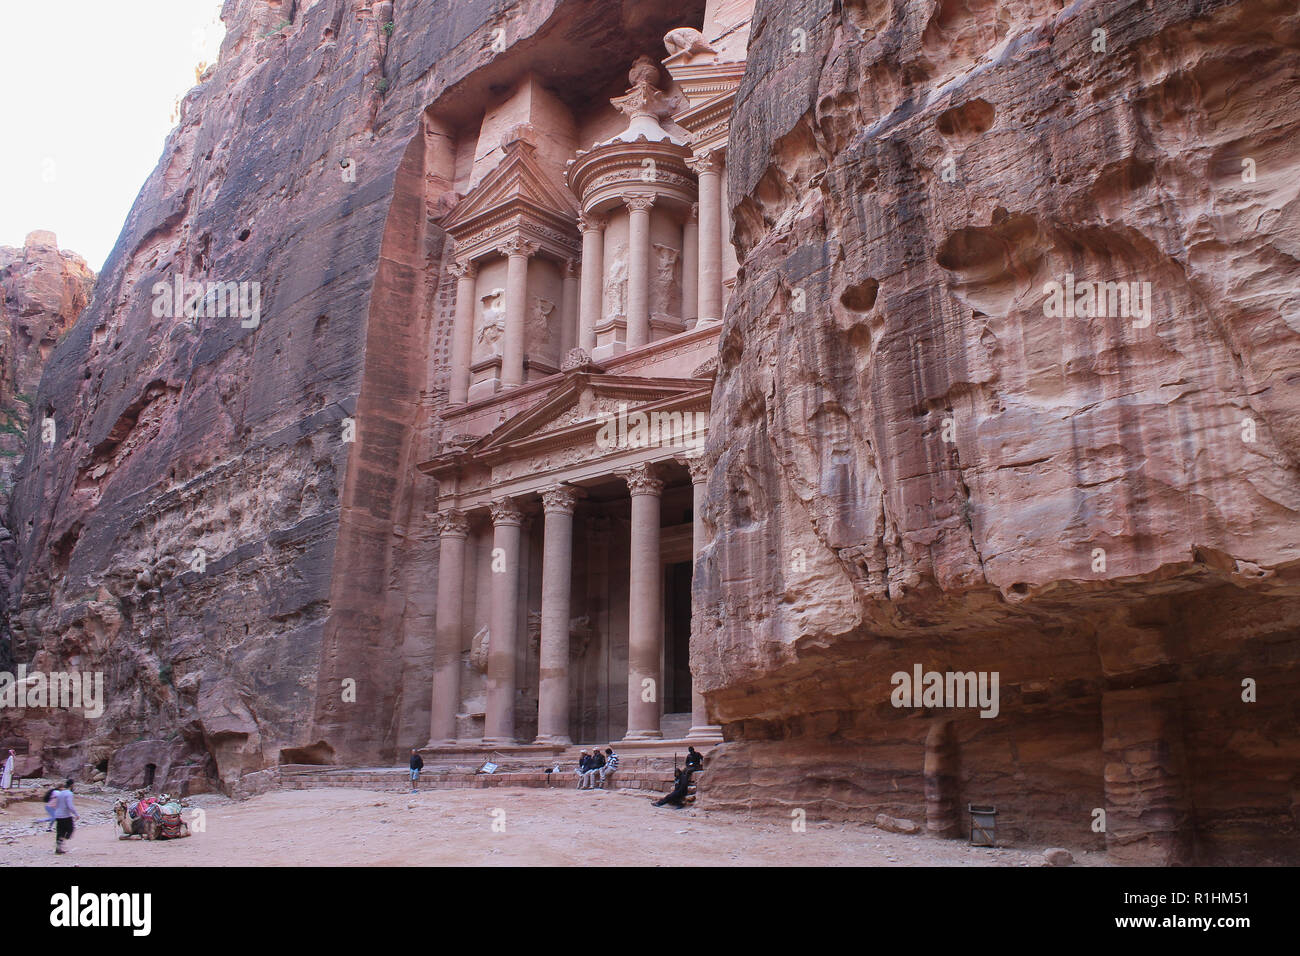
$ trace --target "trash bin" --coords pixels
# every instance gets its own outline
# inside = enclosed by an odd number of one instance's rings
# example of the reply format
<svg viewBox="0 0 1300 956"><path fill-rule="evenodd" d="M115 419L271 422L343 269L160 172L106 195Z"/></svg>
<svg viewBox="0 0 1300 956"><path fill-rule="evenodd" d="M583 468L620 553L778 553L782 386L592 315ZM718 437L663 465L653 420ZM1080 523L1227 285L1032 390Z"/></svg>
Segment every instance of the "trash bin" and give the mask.
<svg viewBox="0 0 1300 956"><path fill-rule="evenodd" d="M995 827L997 810L992 806L967 805L970 816L970 845L977 846L996 847Z"/></svg>

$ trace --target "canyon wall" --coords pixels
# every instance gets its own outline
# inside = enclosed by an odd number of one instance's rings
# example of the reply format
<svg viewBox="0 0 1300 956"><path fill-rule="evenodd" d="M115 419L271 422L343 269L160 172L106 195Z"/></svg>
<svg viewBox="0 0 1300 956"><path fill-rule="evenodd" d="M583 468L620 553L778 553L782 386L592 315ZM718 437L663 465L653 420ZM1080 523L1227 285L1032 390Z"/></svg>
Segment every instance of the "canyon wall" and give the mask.
<svg viewBox="0 0 1300 956"><path fill-rule="evenodd" d="M633 0L226 0L222 14L227 30L219 61L182 101L181 118L128 217L82 318L53 353L35 401L56 423L58 442L43 447L31 435L9 512L18 547L10 607L13 658L41 671L103 672L107 708L98 719L67 711L32 712L8 736L57 771L106 770L109 782L134 787L150 777L168 788L234 787L241 775L283 762L378 762L428 741L437 541L429 518L435 488L412 469L436 447L454 288L437 288L447 244L432 219L456 201L446 170L447 129L476 119L500 82L533 69L554 88L625 90L627 65L685 17L700 20L703 0L656 7ZM178 279L205 284L197 317L162 297ZM235 283L249 308L234 315L207 283Z"/></svg>
<svg viewBox="0 0 1300 956"><path fill-rule="evenodd" d="M36 230L27 236L21 248L0 247L0 515L4 514L35 415L35 398L44 364L57 344L87 304L95 277L83 258L68 250L60 250L54 233ZM17 557L17 545L9 528L0 523L0 670L12 670L7 615L10 574Z"/></svg>
<svg viewBox="0 0 1300 956"><path fill-rule="evenodd" d="M842 816L874 810L922 819L932 833L964 833L967 803L996 805L1001 834L1103 848L1117 861L1291 860L1300 855L1300 602L1300 424L1300 163L1300 13L1278 0L1065 3L1061 0L759 0L727 165L742 269L725 323L710 431L709 546L696 567L698 678L727 737L704 784L708 804ZM997 715L945 700L898 697L917 664L926 672L980 672L1001 679ZM1100 288L1100 307L1087 308L1089 283L1138 283Z"/></svg>

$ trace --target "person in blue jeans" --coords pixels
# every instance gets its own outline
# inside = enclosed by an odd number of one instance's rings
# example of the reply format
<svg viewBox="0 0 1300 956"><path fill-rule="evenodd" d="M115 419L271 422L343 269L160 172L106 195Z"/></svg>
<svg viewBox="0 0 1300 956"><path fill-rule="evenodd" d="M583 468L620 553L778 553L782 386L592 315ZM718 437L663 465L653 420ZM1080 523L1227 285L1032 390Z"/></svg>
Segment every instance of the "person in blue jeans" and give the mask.
<svg viewBox="0 0 1300 956"><path fill-rule="evenodd" d="M47 820L47 824L46 833L51 832L55 824L55 804L53 797L56 790L52 788L46 791L43 799Z"/></svg>
<svg viewBox="0 0 1300 956"><path fill-rule="evenodd" d="M412 789L412 793L418 792L418 783L420 772L423 767L423 761L416 749L412 749L409 767L410 769L410 780Z"/></svg>
<svg viewBox="0 0 1300 956"><path fill-rule="evenodd" d="M63 848L63 842L72 837L75 827L74 820L79 818L73 800L73 779L67 779L63 788L53 792L56 844L55 854L62 854L66 852Z"/></svg>

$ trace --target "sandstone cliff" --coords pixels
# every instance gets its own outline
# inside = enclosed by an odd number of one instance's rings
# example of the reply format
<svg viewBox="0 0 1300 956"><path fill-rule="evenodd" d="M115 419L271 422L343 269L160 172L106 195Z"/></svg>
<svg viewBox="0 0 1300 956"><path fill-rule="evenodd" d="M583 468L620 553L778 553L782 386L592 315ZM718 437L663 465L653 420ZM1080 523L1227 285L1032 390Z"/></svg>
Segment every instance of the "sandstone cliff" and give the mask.
<svg viewBox="0 0 1300 956"><path fill-rule="evenodd" d="M66 713L27 720L23 734L51 765L70 770L110 765L109 782L138 784L150 763L161 784L198 788L285 761L377 761L427 740L437 548L427 512L435 489L411 467L434 448L449 328L449 291L437 288L446 243L430 220L454 200L434 161L447 140L439 130L482 109L498 75L535 69L553 86L625 90L627 62L659 47L665 30L703 15L703 0L661 7L632 0L456 0L227 0L221 60L183 100L182 117L126 221L83 317L53 354L36 400L56 421L59 442L41 450L31 441L11 511L20 545L12 607L14 655L36 668L104 671L108 709L97 721ZM178 279L207 283L259 283L260 317L176 314L153 291Z"/></svg>
<svg viewBox="0 0 1300 956"><path fill-rule="evenodd" d="M1273 1L1070 3L1053 0L760 0L729 154L730 190L743 265L723 336L710 439L712 544L697 569L696 598L707 620L694 638L711 706L730 738L707 787L712 803L843 814L864 806L926 818L932 832L959 832L967 802L998 805L1004 831L1109 847L1113 858L1170 861L1261 853L1294 860L1298 844L1300 652L1300 425L1300 264L1300 18L1293 4ZM1000 672L1001 708L994 720L969 709L892 707L893 674L924 670ZM1050 283L1136 283L1150 303L1059 310Z"/></svg>

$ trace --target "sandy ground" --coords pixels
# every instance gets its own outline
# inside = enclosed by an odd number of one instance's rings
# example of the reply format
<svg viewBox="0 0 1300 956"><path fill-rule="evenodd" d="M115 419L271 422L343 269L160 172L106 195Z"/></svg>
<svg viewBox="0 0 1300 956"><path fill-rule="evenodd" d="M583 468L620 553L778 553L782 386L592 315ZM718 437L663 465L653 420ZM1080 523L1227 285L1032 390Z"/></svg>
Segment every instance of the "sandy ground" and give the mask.
<svg viewBox="0 0 1300 956"><path fill-rule="evenodd" d="M199 795L186 802L204 811L206 830L185 839L149 843L139 839L121 840L111 814L114 793L82 794L76 800L84 819L63 857L53 854L53 836L44 832L43 809L38 803L12 803L0 813L0 866L190 866L501 865L770 866L793 865L860 866L1043 866L1041 848L993 849L968 847L964 843L888 833L869 825L807 822L806 832L794 833L789 822L725 813L654 808L646 793L532 789L430 790L414 794L341 789L272 792L241 803L214 795ZM1076 854L1080 864L1102 865L1105 854Z"/></svg>

